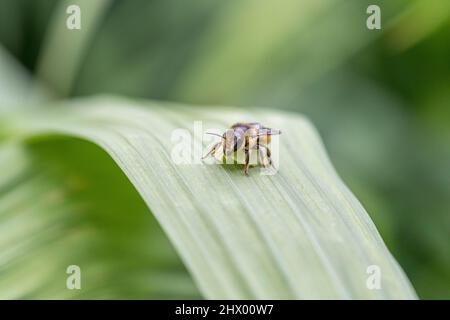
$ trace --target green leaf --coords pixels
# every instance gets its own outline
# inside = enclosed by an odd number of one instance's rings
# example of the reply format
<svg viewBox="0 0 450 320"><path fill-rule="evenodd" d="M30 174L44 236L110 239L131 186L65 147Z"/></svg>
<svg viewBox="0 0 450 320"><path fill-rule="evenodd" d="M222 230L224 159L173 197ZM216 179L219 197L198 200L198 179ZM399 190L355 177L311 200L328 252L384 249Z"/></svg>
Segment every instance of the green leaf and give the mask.
<svg viewBox="0 0 450 320"><path fill-rule="evenodd" d="M51 299L80 298L84 299L97 298L176 298L189 299L201 297L190 277L143 201L120 170L107 154L92 144L75 139L53 139L44 143L38 143L26 146L12 142L0 141L0 299L34 298ZM3 115L12 110L16 112L23 107L28 111L37 106L29 103L46 99L50 95L40 84L32 80L22 67L0 47L0 66L3 71L0 75L0 106L1 120L6 120ZM82 290L67 290L67 267L74 264L81 267Z"/></svg>
<svg viewBox="0 0 450 320"><path fill-rule="evenodd" d="M0 250L0 299L30 298L39 299L56 299L77 298L82 299L129 298L196 298L200 296L192 281L142 200L108 155L92 144L79 140L59 138L43 143L34 143L27 148L16 144L0 145ZM67 290L66 285L67 275L66 270L69 265L78 265L81 270L81 290Z"/></svg>
<svg viewBox="0 0 450 320"><path fill-rule="evenodd" d="M246 111L227 107L209 109L156 102L135 101L104 97L60 103L53 107L6 117L4 130L9 136L41 137L37 146L62 135L77 137L94 143L106 151L125 174L152 212L171 241L204 297L232 299L246 298L267 299L355 298L360 299L416 299L415 293L403 272L389 252L365 210L337 175L328 158L316 131L306 119L295 114L255 109ZM284 130L280 139L279 172L272 176L259 175L257 169L253 168L249 177L244 176L240 166L203 165L199 164L177 165L171 161L171 135L174 129L182 128L192 132L194 121L203 121L205 128L226 128L235 121L257 121ZM367 267L377 265L381 272L381 289L370 290L366 284L368 278ZM113 192L114 185L109 185L102 192ZM92 168L102 168L97 163L91 162ZM202 136L194 135L198 141Z"/></svg>

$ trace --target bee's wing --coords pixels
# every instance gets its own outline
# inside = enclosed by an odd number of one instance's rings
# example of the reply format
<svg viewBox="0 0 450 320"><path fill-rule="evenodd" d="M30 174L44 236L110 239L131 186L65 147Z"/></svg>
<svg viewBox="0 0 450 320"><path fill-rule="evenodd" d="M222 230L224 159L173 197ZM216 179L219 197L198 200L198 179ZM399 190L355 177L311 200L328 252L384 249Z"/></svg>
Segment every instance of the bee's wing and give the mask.
<svg viewBox="0 0 450 320"><path fill-rule="evenodd" d="M258 129L262 128L262 125L258 122L253 122L245 123L241 122L243 123L236 123L230 127L233 129L237 129L240 128L245 131L249 129Z"/></svg>
<svg viewBox="0 0 450 320"><path fill-rule="evenodd" d="M268 135L277 135L281 134L281 130L269 128L270 127L263 127L259 130L258 134L259 136Z"/></svg>

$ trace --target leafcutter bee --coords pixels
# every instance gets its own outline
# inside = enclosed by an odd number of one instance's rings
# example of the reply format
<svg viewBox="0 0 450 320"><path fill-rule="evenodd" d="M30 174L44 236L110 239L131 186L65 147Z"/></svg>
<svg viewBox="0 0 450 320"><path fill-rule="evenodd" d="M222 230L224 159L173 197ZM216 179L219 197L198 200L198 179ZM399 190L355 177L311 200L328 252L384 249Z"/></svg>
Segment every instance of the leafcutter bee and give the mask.
<svg viewBox="0 0 450 320"><path fill-rule="evenodd" d="M259 162L266 168L272 165L271 155L271 151L268 146L271 140L271 136L281 134L280 130L273 129L266 127L259 123L255 122L256 123L236 123L222 135L211 133L206 133L208 134L220 136L222 140L213 146L211 149L202 159L212 156L216 157L217 152L221 152L223 156L228 157L234 154L239 150L243 149L245 156L245 161L244 172L246 176L248 174L250 163L250 155L253 150L259 150Z"/></svg>

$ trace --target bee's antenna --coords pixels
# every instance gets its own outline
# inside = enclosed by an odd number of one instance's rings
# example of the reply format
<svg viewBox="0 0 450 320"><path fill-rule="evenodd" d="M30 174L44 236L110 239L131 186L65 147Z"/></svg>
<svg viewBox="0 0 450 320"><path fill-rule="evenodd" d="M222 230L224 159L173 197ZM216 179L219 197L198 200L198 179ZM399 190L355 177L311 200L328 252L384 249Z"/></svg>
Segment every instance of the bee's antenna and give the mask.
<svg viewBox="0 0 450 320"><path fill-rule="evenodd" d="M214 133L208 132L204 133L206 134L213 135L223 138L222 139L224 138L222 135Z"/></svg>

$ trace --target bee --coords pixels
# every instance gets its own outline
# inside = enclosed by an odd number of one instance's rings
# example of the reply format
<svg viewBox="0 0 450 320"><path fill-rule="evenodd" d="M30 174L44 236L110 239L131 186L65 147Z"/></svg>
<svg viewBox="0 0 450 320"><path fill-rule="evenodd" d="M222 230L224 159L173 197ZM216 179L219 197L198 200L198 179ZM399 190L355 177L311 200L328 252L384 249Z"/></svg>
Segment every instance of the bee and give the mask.
<svg viewBox="0 0 450 320"><path fill-rule="evenodd" d="M271 136L281 134L280 130L273 129L266 127L259 123L255 122L251 123L237 123L233 125L221 135L213 133L207 133L207 134L220 136L222 140L214 145L206 155L201 158L204 159L210 156L216 157L217 153L222 152L222 155L228 157L234 154L239 150L243 149L245 154L244 174L248 175L250 164L250 155L253 150L258 150L260 163L266 168L272 165L271 155L271 151L268 146L271 141Z"/></svg>

